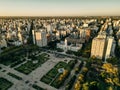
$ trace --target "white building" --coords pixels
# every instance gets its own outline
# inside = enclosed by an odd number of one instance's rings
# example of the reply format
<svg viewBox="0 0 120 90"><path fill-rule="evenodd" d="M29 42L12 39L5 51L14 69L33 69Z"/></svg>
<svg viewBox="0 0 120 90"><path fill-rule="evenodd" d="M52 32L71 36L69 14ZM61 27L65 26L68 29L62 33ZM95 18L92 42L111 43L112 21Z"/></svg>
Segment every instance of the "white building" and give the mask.
<svg viewBox="0 0 120 90"><path fill-rule="evenodd" d="M86 37L86 33L85 29L79 29L80 33L80 38L85 38Z"/></svg>
<svg viewBox="0 0 120 90"><path fill-rule="evenodd" d="M110 55L113 54L114 54L115 47L114 44L114 38L112 37L107 37L107 44L105 56L105 60L108 58L110 58Z"/></svg>
<svg viewBox="0 0 120 90"><path fill-rule="evenodd" d="M88 25L89 24L85 23L84 22L83 27L88 27Z"/></svg>
<svg viewBox="0 0 120 90"><path fill-rule="evenodd" d="M77 51L76 52L82 48L82 44L78 44L74 45L73 44L69 45L67 44L67 40L65 38L65 41L60 43L57 43L57 48L60 48L64 50L65 51L69 50L73 51Z"/></svg>
<svg viewBox="0 0 120 90"><path fill-rule="evenodd" d="M49 23L47 26L47 32L50 34L52 34L52 27Z"/></svg>
<svg viewBox="0 0 120 90"><path fill-rule="evenodd" d="M18 32L18 38L20 42L23 42L22 36L20 32Z"/></svg>
<svg viewBox="0 0 120 90"><path fill-rule="evenodd" d="M33 42L35 45L36 43L35 34L35 30L32 30Z"/></svg>
<svg viewBox="0 0 120 90"><path fill-rule="evenodd" d="M60 33L62 36L66 36L67 32L66 34L66 30L61 30Z"/></svg>
<svg viewBox="0 0 120 90"><path fill-rule="evenodd" d="M3 47L7 47L7 43L5 39L2 39L0 42L1 49Z"/></svg>
<svg viewBox="0 0 120 90"><path fill-rule="evenodd" d="M22 44L22 42L20 41L15 41L12 43L10 43L16 46L21 46Z"/></svg>
<svg viewBox="0 0 120 90"><path fill-rule="evenodd" d="M60 31L57 31L56 34L56 39L58 39L59 41L60 37Z"/></svg>
<svg viewBox="0 0 120 90"><path fill-rule="evenodd" d="M11 37L11 33L9 32L7 32L7 39L10 39Z"/></svg>

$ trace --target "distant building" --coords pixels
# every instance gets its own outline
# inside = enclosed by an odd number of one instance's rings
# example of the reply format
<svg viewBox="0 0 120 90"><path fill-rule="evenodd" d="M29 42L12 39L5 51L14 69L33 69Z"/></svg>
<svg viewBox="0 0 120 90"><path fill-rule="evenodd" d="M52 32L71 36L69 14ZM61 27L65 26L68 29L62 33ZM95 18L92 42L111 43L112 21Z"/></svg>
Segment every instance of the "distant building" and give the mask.
<svg viewBox="0 0 120 90"><path fill-rule="evenodd" d="M85 23L84 22L83 27L88 27L88 25L89 24Z"/></svg>
<svg viewBox="0 0 120 90"><path fill-rule="evenodd" d="M89 28L78 28L79 33L79 37L82 38L86 39L86 41L88 41L90 37L91 33L91 29ZM77 35L76 34L76 36L77 36Z"/></svg>
<svg viewBox="0 0 120 90"><path fill-rule="evenodd" d="M33 43L40 47L46 46L47 44L47 39L46 32L44 30L40 30L34 31L35 30L32 31L33 35Z"/></svg>
<svg viewBox="0 0 120 90"><path fill-rule="evenodd" d="M6 47L7 47L7 43L5 39L1 39L3 40L0 40L0 46L1 48Z"/></svg>
<svg viewBox="0 0 120 90"><path fill-rule="evenodd" d="M85 39L83 38L74 38L68 37L66 38L68 43L72 43L73 44L78 43L76 44L81 44L85 43Z"/></svg>
<svg viewBox="0 0 120 90"><path fill-rule="evenodd" d="M14 41L10 43L9 41L9 44L17 46L21 46L23 43L20 41Z"/></svg>
<svg viewBox="0 0 120 90"><path fill-rule="evenodd" d="M56 39L58 39L59 41L60 37L60 32L58 30L56 33Z"/></svg>
<svg viewBox="0 0 120 90"><path fill-rule="evenodd" d="M116 34L116 35L119 40L120 36L120 27L119 30Z"/></svg>
<svg viewBox="0 0 120 90"><path fill-rule="evenodd" d="M52 34L52 27L49 23L47 26L47 32L50 34Z"/></svg>
<svg viewBox="0 0 120 90"><path fill-rule="evenodd" d="M18 38L20 42L23 42L22 36L20 32L18 32Z"/></svg>
<svg viewBox="0 0 120 90"><path fill-rule="evenodd" d="M120 46L120 38L118 41L118 45Z"/></svg>
<svg viewBox="0 0 120 90"><path fill-rule="evenodd" d="M10 32L7 32L7 39L10 39L11 37L11 36Z"/></svg>

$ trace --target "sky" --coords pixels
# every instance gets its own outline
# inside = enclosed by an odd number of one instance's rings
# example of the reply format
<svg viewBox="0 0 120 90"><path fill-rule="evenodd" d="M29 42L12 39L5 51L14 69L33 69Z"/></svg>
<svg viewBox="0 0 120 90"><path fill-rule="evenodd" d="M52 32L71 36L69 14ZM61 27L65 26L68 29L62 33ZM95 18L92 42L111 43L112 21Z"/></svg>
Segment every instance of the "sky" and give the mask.
<svg viewBox="0 0 120 90"><path fill-rule="evenodd" d="M120 16L120 0L0 0L0 16Z"/></svg>

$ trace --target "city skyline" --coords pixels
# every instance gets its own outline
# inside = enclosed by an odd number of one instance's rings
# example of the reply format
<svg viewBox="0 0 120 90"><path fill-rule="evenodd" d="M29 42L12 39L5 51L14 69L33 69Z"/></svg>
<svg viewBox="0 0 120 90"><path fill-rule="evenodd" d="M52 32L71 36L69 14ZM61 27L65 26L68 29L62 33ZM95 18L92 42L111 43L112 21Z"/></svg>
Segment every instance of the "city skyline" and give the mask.
<svg viewBox="0 0 120 90"><path fill-rule="evenodd" d="M120 7L119 5L120 1L118 0L58 0L60 1L56 0L24 0L1 0L0 3L0 12L1 12L0 16L119 16L120 14L120 10L119 12Z"/></svg>

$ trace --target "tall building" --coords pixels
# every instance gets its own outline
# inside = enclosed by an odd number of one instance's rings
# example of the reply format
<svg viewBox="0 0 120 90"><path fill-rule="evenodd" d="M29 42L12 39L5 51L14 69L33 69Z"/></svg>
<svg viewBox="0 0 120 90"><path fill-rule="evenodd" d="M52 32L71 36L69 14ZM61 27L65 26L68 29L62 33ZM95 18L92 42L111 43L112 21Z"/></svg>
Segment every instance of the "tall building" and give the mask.
<svg viewBox="0 0 120 90"><path fill-rule="evenodd" d="M112 37L107 37L107 42L106 43L107 47L106 48L105 59L110 58L110 55L113 54L114 54L115 47L114 46L114 38Z"/></svg>
<svg viewBox="0 0 120 90"><path fill-rule="evenodd" d="M52 34L52 27L49 23L47 26L47 32L50 34Z"/></svg>
<svg viewBox="0 0 120 90"><path fill-rule="evenodd" d="M79 29L80 33L80 38L85 38L86 37L86 33L85 29Z"/></svg>
<svg viewBox="0 0 120 90"><path fill-rule="evenodd" d="M114 41L115 42L113 37L109 37L111 36L107 37L104 35L103 35L100 33L97 37L93 39L92 44L91 53L91 57L95 56L96 57L100 59L105 59L106 61L106 59L111 57L109 56L114 56L115 45Z"/></svg>
<svg viewBox="0 0 120 90"><path fill-rule="evenodd" d="M18 37L19 41L23 42L21 41L23 41L22 37L21 32L18 32Z"/></svg>
<svg viewBox="0 0 120 90"><path fill-rule="evenodd" d="M44 30L40 30L36 31L33 30L32 34L33 32L33 40L34 44L38 45L36 46L42 47L47 45L47 39L46 32Z"/></svg>
<svg viewBox="0 0 120 90"><path fill-rule="evenodd" d="M32 30L32 32L33 44L36 44L35 34L35 30Z"/></svg>
<svg viewBox="0 0 120 90"><path fill-rule="evenodd" d="M92 42L91 56L94 56L100 59L102 59L104 56L105 45L106 39L105 38L101 38L97 37L98 38L94 38Z"/></svg>

